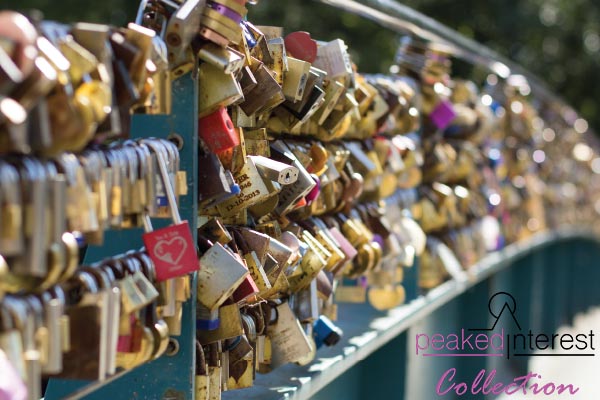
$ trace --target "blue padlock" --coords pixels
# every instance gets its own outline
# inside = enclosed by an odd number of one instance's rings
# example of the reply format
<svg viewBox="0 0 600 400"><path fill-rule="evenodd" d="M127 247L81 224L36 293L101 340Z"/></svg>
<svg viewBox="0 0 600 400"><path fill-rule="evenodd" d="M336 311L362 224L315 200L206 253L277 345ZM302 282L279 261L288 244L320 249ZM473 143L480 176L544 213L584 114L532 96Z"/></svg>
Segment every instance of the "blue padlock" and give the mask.
<svg viewBox="0 0 600 400"><path fill-rule="evenodd" d="M343 331L333 323L330 319L325 316L321 315L315 322L313 326L313 335L317 348L319 348L323 345L332 346L338 343L341 338Z"/></svg>

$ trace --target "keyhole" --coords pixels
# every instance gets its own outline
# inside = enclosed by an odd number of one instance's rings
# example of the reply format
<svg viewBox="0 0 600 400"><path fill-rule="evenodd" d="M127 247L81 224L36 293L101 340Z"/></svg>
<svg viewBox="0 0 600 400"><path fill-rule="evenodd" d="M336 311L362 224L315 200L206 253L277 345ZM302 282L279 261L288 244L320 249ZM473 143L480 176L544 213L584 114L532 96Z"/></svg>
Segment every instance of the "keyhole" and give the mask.
<svg viewBox="0 0 600 400"><path fill-rule="evenodd" d="M285 177L285 182L289 182L291 179L291 175L289 171L288 171Z"/></svg>

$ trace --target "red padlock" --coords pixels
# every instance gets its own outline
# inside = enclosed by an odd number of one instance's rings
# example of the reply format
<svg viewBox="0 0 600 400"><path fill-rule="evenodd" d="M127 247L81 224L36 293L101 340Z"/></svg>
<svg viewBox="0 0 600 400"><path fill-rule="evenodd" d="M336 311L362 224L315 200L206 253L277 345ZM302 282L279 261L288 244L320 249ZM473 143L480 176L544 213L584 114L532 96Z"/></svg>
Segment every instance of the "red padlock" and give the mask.
<svg viewBox="0 0 600 400"><path fill-rule="evenodd" d="M220 153L230 149L240 144L240 138L238 133L235 129L230 117L225 108L219 108L216 112L199 119L198 128L200 137L211 151L215 153Z"/></svg>
<svg viewBox="0 0 600 400"><path fill-rule="evenodd" d="M141 141L155 152L161 178L174 224L154 231L147 213L144 219L144 225L146 232L142 237L148 254L155 265L157 282L163 281L197 271L199 267L198 258L188 221L181 219L177 206L174 188L170 179L166 163L168 151L160 141L150 139Z"/></svg>

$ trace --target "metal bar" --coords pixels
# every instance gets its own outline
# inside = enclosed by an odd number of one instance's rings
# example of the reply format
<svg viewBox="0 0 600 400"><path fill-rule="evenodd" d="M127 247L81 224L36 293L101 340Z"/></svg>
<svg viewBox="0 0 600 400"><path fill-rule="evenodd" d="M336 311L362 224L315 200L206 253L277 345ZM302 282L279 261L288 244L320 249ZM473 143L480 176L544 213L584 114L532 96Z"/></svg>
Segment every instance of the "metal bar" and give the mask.
<svg viewBox="0 0 600 400"><path fill-rule="evenodd" d="M550 90L542 80L532 73L486 46L468 38L456 31L409 7L392 0L315 0L320 2L366 18L386 28L399 33L412 35L447 46L453 55L468 62L485 68L503 78L507 78L510 74L519 74L525 76L535 96L540 99L559 103L574 111L562 98Z"/></svg>

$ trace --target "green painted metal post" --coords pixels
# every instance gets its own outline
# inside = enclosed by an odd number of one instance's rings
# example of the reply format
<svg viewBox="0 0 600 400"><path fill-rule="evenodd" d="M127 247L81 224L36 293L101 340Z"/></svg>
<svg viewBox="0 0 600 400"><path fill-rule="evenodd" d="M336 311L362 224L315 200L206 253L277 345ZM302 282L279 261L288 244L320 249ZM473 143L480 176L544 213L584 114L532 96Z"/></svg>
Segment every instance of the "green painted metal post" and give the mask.
<svg viewBox="0 0 600 400"><path fill-rule="evenodd" d="M184 304L182 315L182 335L175 338L179 345L179 351L173 356L163 356L157 360L139 367L120 378L102 387L85 397L90 400L123 399L164 399L193 400L194 367L195 363L195 312L196 276L192 281L192 299ZM197 208L197 170L198 166L197 149L197 102L198 94L197 83L188 73L173 82L173 109L171 115L134 115L132 119L132 138L149 137L167 138L172 134L177 134L183 138L184 144L180 151L181 169L187 170L188 195L180 198L180 212L182 219L187 219L192 230L194 241L196 240ZM133 230L110 231L105 234L105 243L101 246L90 246L85 257L85 264L122 253L128 250L142 247L142 230ZM91 383L84 381L62 380L51 379L45 394L45 400L62 399L77 396L76 392ZM154 224L155 228L169 224L169 220L157 220Z"/></svg>

